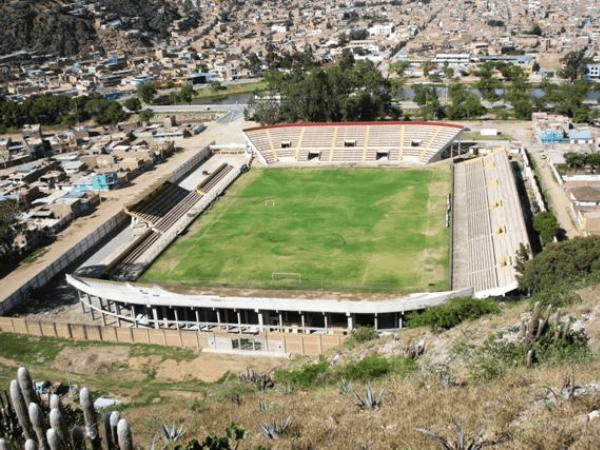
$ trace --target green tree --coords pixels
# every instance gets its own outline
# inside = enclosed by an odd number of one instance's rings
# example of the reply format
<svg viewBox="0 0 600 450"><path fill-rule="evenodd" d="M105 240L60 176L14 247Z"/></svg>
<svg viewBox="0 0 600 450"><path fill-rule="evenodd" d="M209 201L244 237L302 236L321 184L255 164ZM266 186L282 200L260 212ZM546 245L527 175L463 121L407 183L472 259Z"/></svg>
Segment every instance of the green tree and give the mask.
<svg viewBox="0 0 600 450"><path fill-rule="evenodd" d="M154 115L152 111L150 110L143 110L138 113L138 117L142 122L147 123L152 119Z"/></svg>
<svg viewBox="0 0 600 450"><path fill-rule="evenodd" d="M560 226L555 216L550 212L543 212L535 215L533 219L533 227L539 234L543 244L546 245L552 242L556 236L560 228Z"/></svg>
<svg viewBox="0 0 600 450"><path fill-rule="evenodd" d="M144 83L138 86L137 90L137 94L140 99L147 104L150 104L154 98L157 92L156 85L155 81L149 81L151 82Z"/></svg>
<svg viewBox="0 0 600 450"><path fill-rule="evenodd" d="M574 285L580 281L597 282L600 272L600 237L576 238L546 245L543 251L527 262L521 276L519 278L519 285L522 290L529 290L534 293L541 292L556 292Z"/></svg>
<svg viewBox="0 0 600 450"><path fill-rule="evenodd" d="M183 86L179 92L179 96L182 101L189 104L191 103L195 92L192 85L191 84L187 84Z"/></svg>
<svg viewBox="0 0 600 450"><path fill-rule="evenodd" d="M140 110L142 106L141 102L140 102L139 98L135 97L128 97L123 103L123 104L128 110L136 112Z"/></svg>
<svg viewBox="0 0 600 450"><path fill-rule="evenodd" d="M585 65L590 62L590 59L585 57L585 48L580 51L573 51L564 56L561 60L563 67L557 74L562 78L567 79L572 82L573 82L579 78L584 78Z"/></svg>

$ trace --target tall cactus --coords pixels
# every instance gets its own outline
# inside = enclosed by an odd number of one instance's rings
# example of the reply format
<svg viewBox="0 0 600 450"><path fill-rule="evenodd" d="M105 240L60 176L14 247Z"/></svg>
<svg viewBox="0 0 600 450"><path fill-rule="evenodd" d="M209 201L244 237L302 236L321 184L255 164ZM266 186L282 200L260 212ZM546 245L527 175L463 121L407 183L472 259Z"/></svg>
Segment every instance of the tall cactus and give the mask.
<svg viewBox="0 0 600 450"><path fill-rule="evenodd" d="M85 436L83 430L78 426L74 426L71 431L71 439L74 450L86 450L85 440Z"/></svg>
<svg viewBox="0 0 600 450"><path fill-rule="evenodd" d="M29 417L34 430L37 437L38 445L39 450L47 450L46 439L45 427L41 409L38 404L31 402L28 407Z"/></svg>
<svg viewBox="0 0 600 450"><path fill-rule="evenodd" d="M121 418L120 412L115 411L105 414L103 419L105 432L105 436L107 444L108 450L119 449L118 441L117 430L118 423Z"/></svg>
<svg viewBox="0 0 600 450"><path fill-rule="evenodd" d="M60 401L60 397L56 394L51 394L50 397L49 402L49 406L50 410L54 409L58 409L61 413L63 412L63 408L61 403Z"/></svg>
<svg viewBox="0 0 600 450"><path fill-rule="evenodd" d="M31 439L35 436L29 418L28 410L26 405L20 388L17 380L12 380L10 384L9 391L10 399L22 429L25 439Z"/></svg>
<svg viewBox="0 0 600 450"><path fill-rule="evenodd" d="M118 423L117 428L118 442L120 450L133 450L132 437L129 425L126 419L121 418Z"/></svg>
<svg viewBox="0 0 600 450"><path fill-rule="evenodd" d="M26 404L28 405L31 403L40 403L33 387L33 383L28 371L27 368L22 366L18 368L17 375L17 379L23 395Z"/></svg>
<svg viewBox="0 0 600 450"><path fill-rule="evenodd" d="M27 439L24 446L24 450L38 450L37 442L35 440L31 439Z"/></svg>
<svg viewBox="0 0 600 450"><path fill-rule="evenodd" d="M76 426L69 430L67 409L63 408L59 396L53 393L49 398L49 412L46 416L46 405L41 404L38 397L33 389L33 384L26 368L22 367L18 370L17 379L11 381L9 390L5 400L0 396L0 424L3 428L13 430L5 437L9 440L0 437L0 450L6 450L20 446L21 432L25 439L24 450L86 450L86 439L90 441L92 450L102 450L101 440L97 422L97 417L90 391L86 388L82 388L80 392L80 404L84 415L85 427ZM103 419L107 445L107 450L133 450L132 435L127 421L117 411L105 415ZM33 400L27 404L27 399Z"/></svg>
<svg viewBox="0 0 600 450"><path fill-rule="evenodd" d="M46 432L46 436L47 440L50 450L62 450L66 448L62 442L58 434L55 429L51 428L49 428Z"/></svg>
<svg viewBox="0 0 600 450"><path fill-rule="evenodd" d="M85 435L90 442L93 450L101 450L101 442L96 421L96 413L90 391L86 388L82 388L80 391L80 404L84 414L85 428Z"/></svg>
<svg viewBox="0 0 600 450"><path fill-rule="evenodd" d="M63 415L61 411L57 408L51 408L49 415L49 423L51 428L55 430L61 443L64 447L69 440L68 437L67 425Z"/></svg>

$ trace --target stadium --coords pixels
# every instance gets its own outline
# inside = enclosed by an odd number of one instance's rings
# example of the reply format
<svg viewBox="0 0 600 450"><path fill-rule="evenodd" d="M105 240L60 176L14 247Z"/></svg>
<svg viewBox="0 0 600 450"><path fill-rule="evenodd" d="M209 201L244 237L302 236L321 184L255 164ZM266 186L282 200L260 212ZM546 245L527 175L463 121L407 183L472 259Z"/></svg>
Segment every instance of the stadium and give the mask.
<svg viewBox="0 0 600 450"><path fill-rule="evenodd" d="M471 295L482 297L503 295L517 288L514 266L519 245L530 246L512 166L506 152L500 149L478 158L454 160L453 156L460 148L461 125L438 122L383 122L379 123L288 124L244 130L247 146L238 152L212 145L201 150L170 176L119 213L125 228L67 279L79 292L82 310L111 323L124 326L260 335L270 332L328 335L349 333L354 327L368 325L379 331L399 330L406 313L442 303L452 296Z"/></svg>

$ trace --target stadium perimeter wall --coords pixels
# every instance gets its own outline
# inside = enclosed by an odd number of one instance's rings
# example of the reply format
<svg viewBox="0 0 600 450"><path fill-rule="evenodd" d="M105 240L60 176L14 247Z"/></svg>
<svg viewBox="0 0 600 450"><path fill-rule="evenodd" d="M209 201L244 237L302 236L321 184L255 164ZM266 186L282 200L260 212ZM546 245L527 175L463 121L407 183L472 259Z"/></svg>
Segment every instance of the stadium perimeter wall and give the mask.
<svg viewBox="0 0 600 450"><path fill-rule="evenodd" d="M129 328L80 323L72 323L43 320L30 320L23 318L0 317L0 332L38 337L45 337L113 343L142 344L159 345L218 353L261 354L277 355L286 357L290 354L313 355L321 355L345 341L347 336L340 334L327 335L319 334L288 334L278 333L250 334L208 333L188 331L145 328Z"/></svg>
<svg viewBox="0 0 600 450"><path fill-rule="evenodd" d="M47 263L36 275L12 291L0 293L0 315L4 315L21 303L26 300L30 291L41 288L53 278L118 228L123 226L130 217L120 210L101 225L75 244L55 260ZM183 163L170 174L165 181L176 182L184 177L211 156L210 145L215 144L213 141ZM145 197L152 190L144 192L140 198Z"/></svg>

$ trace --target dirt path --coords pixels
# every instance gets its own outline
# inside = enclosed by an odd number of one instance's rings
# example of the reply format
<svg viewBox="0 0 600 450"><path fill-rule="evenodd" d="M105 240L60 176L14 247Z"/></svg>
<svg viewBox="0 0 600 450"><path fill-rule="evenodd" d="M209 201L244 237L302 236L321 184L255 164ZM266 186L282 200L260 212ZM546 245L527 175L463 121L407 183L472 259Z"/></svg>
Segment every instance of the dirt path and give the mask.
<svg viewBox="0 0 600 450"><path fill-rule="evenodd" d="M140 381L151 372L158 383L192 381L215 382L228 372L236 374L251 369L259 371L270 371L274 368L283 366L288 363L286 358L227 355L208 353L200 353L196 356L186 360L177 360L156 355L146 356L130 356L130 348L123 346L104 346L81 349L70 347L63 349L57 356L52 367L68 373L114 377L130 381Z"/></svg>
<svg viewBox="0 0 600 450"><path fill-rule="evenodd" d="M542 189L545 191L545 195L551 209L555 215L562 229L565 230L567 237L571 239L581 235L575 224L570 207L571 203L561 186L557 183L547 160L540 158L540 153L532 153L535 163L541 178Z"/></svg>

